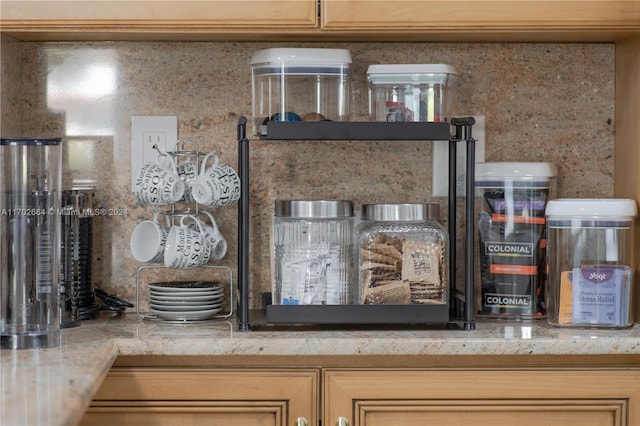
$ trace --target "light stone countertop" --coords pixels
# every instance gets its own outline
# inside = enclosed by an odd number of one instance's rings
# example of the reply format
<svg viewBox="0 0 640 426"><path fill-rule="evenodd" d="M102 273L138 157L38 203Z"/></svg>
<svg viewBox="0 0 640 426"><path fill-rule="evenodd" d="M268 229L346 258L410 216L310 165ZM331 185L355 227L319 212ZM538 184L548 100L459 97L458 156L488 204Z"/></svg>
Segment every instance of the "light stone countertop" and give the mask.
<svg viewBox="0 0 640 426"><path fill-rule="evenodd" d="M0 386L2 393L0 400L0 426L73 425L78 423L106 374L119 355L208 356L288 356L305 355L314 356L367 355L371 356L438 355L637 355L640 365L640 326L619 330L597 330L549 327L544 321L526 322L478 321L476 330L365 330L285 331L279 330L239 332L234 321L219 321L187 326L179 326L143 321L134 314L83 321L80 327L62 330L60 347L37 350L0 350Z"/></svg>

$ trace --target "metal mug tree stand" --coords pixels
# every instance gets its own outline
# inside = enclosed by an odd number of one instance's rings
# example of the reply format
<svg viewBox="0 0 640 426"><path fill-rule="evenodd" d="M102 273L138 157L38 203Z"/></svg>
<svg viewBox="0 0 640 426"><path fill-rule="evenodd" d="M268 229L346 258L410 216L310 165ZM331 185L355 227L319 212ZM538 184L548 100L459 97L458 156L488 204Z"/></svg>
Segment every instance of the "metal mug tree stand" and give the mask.
<svg viewBox="0 0 640 426"><path fill-rule="evenodd" d="M237 320L239 330L248 331L254 326L311 324L315 325L374 324L444 324L469 330L475 329L474 306L474 227L468 223L474 218L475 141L472 136L473 117L454 118L449 122L344 122L332 121L310 122L268 122L266 134L263 139L276 141L335 140L389 140L430 142L440 140L449 140L449 158L448 229L450 240L449 274L450 298L448 305L308 305L294 306L266 304L262 309L249 309L250 284L249 245L249 148L250 142L247 136L247 118L241 117L238 123L238 160L241 184L241 195L238 214L238 282L239 290ZM456 228L456 154L459 143L466 143L466 184L465 213L467 220L464 239L465 261L465 279L463 292L456 288ZM455 134L450 133L453 126Z"/></svg>
<svg viewBox="0 0 640 426"><path fill-rule="evenodd" d="M218 265L202 265L198 267L208 269L224 271L225 275L228 275L229 289L228 311L220 314L214 315L209 318L202 320L179 319L175 320L160 318L152 312L145 312L140 309L142 282L142 276L144 272L156 269L168 269L163 265L146 265L137 268L136 277L136 312L138 316L147 321L181 325L192 324L199 324L219 319L228 319L233 315L234 309L234 293L233 272L230 267ZM195 139L191 137L181 137L176 142L173 151L162 152L157 145L153 147L158 151L159 155L167 155L171 156L177 165L181 159L196 159L196 171L200 170L202 160L206 157L207 153L200 151L199 145ZM190 204L185 203L183 209L177 209L176 204L172 204L168 209L161 211L154 206L154 210L169 218L172 224L176 224L180 219L186 215L198 216L200 209L199 203L195 202ZM193 149L187 149L187 144L193 144ZM217 148L216 152L220 154L221 148Z"/></svg>

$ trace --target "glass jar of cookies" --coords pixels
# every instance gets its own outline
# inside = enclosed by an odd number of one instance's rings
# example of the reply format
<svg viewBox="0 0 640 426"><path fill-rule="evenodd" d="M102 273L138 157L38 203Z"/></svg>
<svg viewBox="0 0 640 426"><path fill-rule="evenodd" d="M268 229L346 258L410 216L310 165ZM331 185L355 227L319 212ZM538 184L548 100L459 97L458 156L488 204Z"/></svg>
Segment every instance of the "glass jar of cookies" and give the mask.
<svg viewBox="0 0 640 426"><path fill-rule="evenodd" d="M363 304L447 304L449 298L448 265L449 238L446 230L439 222L439 206L436 202L427 204L362 204L362 221L357 227L357 252L356 256L359 268L359 293L357 301Z"/></svg>

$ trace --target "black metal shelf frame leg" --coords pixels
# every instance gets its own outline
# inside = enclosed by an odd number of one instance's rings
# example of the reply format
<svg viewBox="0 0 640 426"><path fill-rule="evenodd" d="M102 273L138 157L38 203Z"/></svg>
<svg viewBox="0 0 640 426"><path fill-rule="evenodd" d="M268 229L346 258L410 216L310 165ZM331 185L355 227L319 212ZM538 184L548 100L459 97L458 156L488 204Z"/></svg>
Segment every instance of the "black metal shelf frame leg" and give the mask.
<svg viewBox="0 0 640 426"><path fill-rule="evenodd" d="M457 208L456 185L457 178L456 174L457 168L457 148L458 140L452 138L449 143L448 186L449 184L448 199L448 220L449 246L449 300L450 312L449 316L451 320L458 317L459 315L455 292L456 288L456 262L457 252L456 248L457 220Z"/></svg>
<svg viewBox="0 0 640 426"><path fill-rule="evenodd" d="M465 310L464 315L465 325L465 329L470 330L475 329L474 309L474 260L475 212L475 193L475 148L476 142L469 134L466 140L467 144L466 159L466 175L467 179L466 184L466 208L465 241L466 261L465 284Z"/></svg>
<svg viewBox="0 0 640 426"><path fill-rule="evenodd" d="M249 141L246 135L247 118L241 117L238 123L238 165L241 184L241 191L238 210L238 289L239 293L237 315L238 327L240 331L250 331L249 306L249 223Z"/></svg>
<svg viewBox="0 0 640 426"><path fill-rule="evenodd" d="M465 118L452 118L452 125L456 127L455 137L450 140L449 161L449 224L451 255L450 256L450 281L455 288L455 268L452 266L456 264L456 216L457 208L456 185L456 177L457 166L456 162L457 152L456 143L461 142L466 142L466 175L465 214L466 218L465 229L465 279L463 319L465 330L475 329L474 303L474 269L475 257L474 253L475 219L475 181L475 141L472 136L472 127L475 122L473 116Z"/></svg>

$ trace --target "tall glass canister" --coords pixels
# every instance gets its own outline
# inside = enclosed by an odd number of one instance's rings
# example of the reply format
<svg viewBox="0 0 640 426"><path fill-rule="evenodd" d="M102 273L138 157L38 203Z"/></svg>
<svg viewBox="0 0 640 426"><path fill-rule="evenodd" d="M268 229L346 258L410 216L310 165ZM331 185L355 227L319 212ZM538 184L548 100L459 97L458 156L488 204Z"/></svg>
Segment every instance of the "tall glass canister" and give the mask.
<svg viewBox="0 0 640 426"><path fill-rule="evenodd" d="M0 143L1 184L0 195L0 323L1 347L9 349L28 349L58 346L60 325L59 313L60 243L61 173L62 165L61 138L1 138Z"/></svg>
<svg viewBox="0 0 640 426"><path fill-rule="evenodd" d="M351 304L353 300L353 239L354 223L352 202L345 200L276 200L272 236L272 277L273 305L332 305Z"/></svg>

